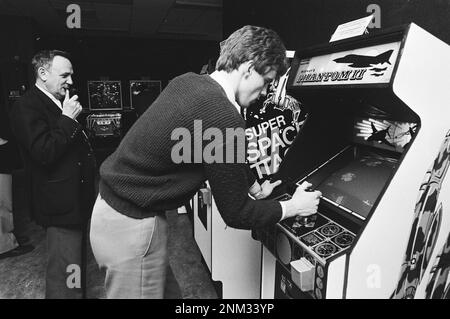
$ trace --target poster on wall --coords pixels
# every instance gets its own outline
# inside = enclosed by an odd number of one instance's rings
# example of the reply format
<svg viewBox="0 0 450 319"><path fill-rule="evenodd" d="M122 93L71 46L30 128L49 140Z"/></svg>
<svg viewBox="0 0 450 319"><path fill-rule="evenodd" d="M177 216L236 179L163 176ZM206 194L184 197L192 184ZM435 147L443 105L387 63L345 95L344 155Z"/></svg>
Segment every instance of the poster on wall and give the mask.
<svg viewBox="0 0 450 319"><path fill-rule="evenodd" d="M260 182L268 178L275 173L276 173L285 155L300 129L306 119L306 114L302 109L301 103L293 97L286 94L286 85L289 74L289 70L277 81L271 83L267 95L250 106L246 111L246 135L248 143L247 157L247 161L254 174ZM287 55L290 63L294 55L295 51L287 51Z"/></svg>

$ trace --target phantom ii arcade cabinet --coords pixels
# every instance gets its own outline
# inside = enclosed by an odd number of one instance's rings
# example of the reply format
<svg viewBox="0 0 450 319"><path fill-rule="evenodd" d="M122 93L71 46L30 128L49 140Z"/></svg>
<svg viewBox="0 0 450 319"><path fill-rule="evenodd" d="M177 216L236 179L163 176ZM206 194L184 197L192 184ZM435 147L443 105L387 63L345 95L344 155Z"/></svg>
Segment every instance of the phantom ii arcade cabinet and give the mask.
<svg viewBox="0 0 450 319"><path fill-rule="evenodd" d="M287 91L307 108L309 116L288 152L275 178L284 182L272 197L281 200L289 199L298 185L305 181L312 183L312 188L322 192L318 213L310 217L285 219L272 229L257 231L256 236L264 243L261 294L262 298L449 298L450 240L450 187L447 172L450 161L450 50L449 46L414 24L379 33L352 38L297 52L288 80Z"/></svg>

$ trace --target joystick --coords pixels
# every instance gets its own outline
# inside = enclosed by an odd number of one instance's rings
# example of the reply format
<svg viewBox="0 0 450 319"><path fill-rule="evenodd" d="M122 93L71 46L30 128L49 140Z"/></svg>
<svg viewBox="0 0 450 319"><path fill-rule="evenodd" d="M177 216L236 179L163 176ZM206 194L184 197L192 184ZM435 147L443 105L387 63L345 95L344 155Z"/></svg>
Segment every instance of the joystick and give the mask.
<svg viewBox="0 0 450 319"><path fill-rule="evenodd" d="M314 227L317 217L317 214L312 214L314 215L304 216L296 216L295 218L296 222L302 226L307 227Z"/></svg>

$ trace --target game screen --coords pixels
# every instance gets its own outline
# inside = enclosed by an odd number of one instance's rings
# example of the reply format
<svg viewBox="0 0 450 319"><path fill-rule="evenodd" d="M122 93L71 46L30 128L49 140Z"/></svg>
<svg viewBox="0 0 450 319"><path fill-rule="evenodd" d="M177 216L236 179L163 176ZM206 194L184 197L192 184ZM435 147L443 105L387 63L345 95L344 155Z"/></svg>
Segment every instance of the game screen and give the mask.
<svg viewBox="0 0 450 319"><path fill-rule="evenodd" d="M146 108L153 103L153 102L159 95L161 91L161 81L149 80L130 80L130 99L132 108L138 108L142 105Z"/></svg>
<svg viewBox="0 0 450 319"><path fill-rule="evenodd" d="M396 167L397 161L398 160L378 155L370 155L366 154L357 157L349 162L343 163L332 173L321 182L316 188L321 191L323 196L336 203L350 210L359 215L364 219L368 216L374 204Z"/></svg>
<svg viewBox="0 0 450 319"><path fill-rule="evenodd" d="M88 81L88 90L89 106L90 110L122 110L121 81Z"/></svg>

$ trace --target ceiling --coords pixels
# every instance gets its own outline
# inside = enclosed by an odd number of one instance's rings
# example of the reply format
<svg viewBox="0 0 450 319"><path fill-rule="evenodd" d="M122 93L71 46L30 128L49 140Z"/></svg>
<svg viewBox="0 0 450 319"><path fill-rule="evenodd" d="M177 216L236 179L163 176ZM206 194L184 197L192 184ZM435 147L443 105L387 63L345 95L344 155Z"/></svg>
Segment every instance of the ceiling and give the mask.
<svg viewBox="0 0 450 319"><path fill-rule="evenodd" d="M134 37L146 37L175 39L222 40L222 0L0 0L0 15L23 16L33 19L39 29L45 32L59 34L75 33L86 35L120 35ZM67 7L71 4L79 4L81 11L80 17L81 29L69 29L66 25L66 21L71 12L67 13Z"/></svg>

